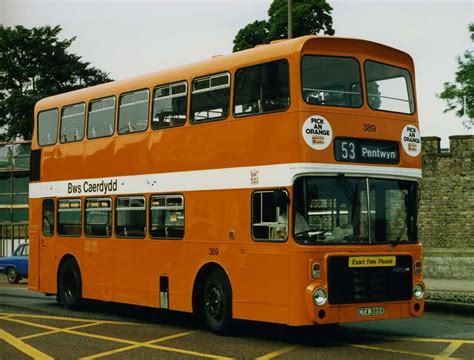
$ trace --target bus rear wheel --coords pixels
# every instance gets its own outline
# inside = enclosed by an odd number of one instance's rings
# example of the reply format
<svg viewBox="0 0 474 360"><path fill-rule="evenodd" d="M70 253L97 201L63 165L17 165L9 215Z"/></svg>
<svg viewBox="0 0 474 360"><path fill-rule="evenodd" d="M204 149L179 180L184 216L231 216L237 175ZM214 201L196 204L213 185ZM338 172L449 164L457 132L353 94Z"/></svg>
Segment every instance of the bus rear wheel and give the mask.
<svg viewBox="0 0 474 360"><path fill-rule="evenodd" d="M226 335L230 333L232 318L232 302L231 287L228 279L225 273L221 271L216 271L207 277L203 288L201 304L202 304L202 312L204 320L209 329L213 332L220 335Z"/></svg>
<svg viewBox="0 0 474 360"><path fill-rule="evenodd" d="M65 261L60 267L58 279L58 298L63 307L70 310L78 310L81 306L83 302L82 297L82 285L81 276L78 264L74 259L70 258Z"/></svg>

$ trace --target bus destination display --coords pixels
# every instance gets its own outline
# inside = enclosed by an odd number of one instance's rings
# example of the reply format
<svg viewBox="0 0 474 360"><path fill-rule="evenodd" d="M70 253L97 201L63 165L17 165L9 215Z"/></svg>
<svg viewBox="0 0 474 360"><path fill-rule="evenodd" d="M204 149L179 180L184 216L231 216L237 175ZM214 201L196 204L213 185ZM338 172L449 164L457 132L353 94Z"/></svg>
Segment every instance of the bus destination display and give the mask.
<svg viewBox="0 0 474 360"><path fill-rule="evenodd" d="M397 142L381 141L361 139L337 138L335 141L335 158L337 161L350 162L377 163L384 164L399 164L399 148Z"/></svg>

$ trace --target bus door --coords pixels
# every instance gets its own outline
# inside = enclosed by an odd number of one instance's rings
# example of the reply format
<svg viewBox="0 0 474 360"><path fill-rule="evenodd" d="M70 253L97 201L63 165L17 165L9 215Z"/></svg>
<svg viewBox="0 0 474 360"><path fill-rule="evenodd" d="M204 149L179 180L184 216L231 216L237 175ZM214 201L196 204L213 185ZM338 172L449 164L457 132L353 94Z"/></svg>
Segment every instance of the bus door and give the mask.
<svg viewBox="0 0 474 360"><path fill-rule="evenodd" d="M28 285L29 289L35 290L39 290L39 270L40 250L40 246L39 233L35 227L31 226L29 233L29 245L31 250L29 255L28 262Z"/></svg>
<svg viewBox="0 0 474 360"><path fill-rule="evenodd" d="M53 199L44 199L42 205L42 215L43 231L38 234L39 242L38 241L39 251L38 265L39 271L39 277L38 281L41 291L48 293L56 293L56 272L54 268L56 262L54 258L54 244L55 222L55 203Z"/></svg>
<svg viewBox="0 0 474 360"><path fill-rule="evenodd" d="M290 273L288 251L288 220L289 198L287 191L279 189L254 190L251 194L251 213L249 217L251 221L251 240L244 246L239 244L240 248L237 253L239 260L238 266L241 278L237 285L239 288L237 292L242 298L236 299L236 317L247 318L258 318L263 321L280 322L284 323L288 321L289 291L289 279Z"/></svg>

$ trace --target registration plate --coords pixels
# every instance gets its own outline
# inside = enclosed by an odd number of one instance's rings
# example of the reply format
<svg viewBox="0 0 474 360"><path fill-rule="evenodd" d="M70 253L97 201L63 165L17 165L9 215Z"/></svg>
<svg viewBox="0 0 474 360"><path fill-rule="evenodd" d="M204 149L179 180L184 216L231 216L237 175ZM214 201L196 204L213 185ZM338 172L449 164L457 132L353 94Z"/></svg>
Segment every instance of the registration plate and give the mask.
<svg viewBox="0 0 474 360"><path fill-rule="evenodd" d="M357 315L361 317L368 316L377 316L385 314L384 307L365 307L363 308L357 308Z"/></svg>

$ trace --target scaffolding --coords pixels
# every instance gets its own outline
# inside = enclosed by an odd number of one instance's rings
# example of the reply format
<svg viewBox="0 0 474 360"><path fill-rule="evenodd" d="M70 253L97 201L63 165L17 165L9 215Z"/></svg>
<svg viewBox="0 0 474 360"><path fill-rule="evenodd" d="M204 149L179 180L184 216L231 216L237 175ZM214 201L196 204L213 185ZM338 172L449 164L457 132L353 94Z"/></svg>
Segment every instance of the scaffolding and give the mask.
<svg viewBox="0 0 474 360"><path fill-rule="evenodd" d="M28 140L23 142L7 143L0 143L0 243L0 256L5 256L10 255L16 246L22 242L27 241L28 235L28 202L29 180L30 154L31 144Z"/></svg>

